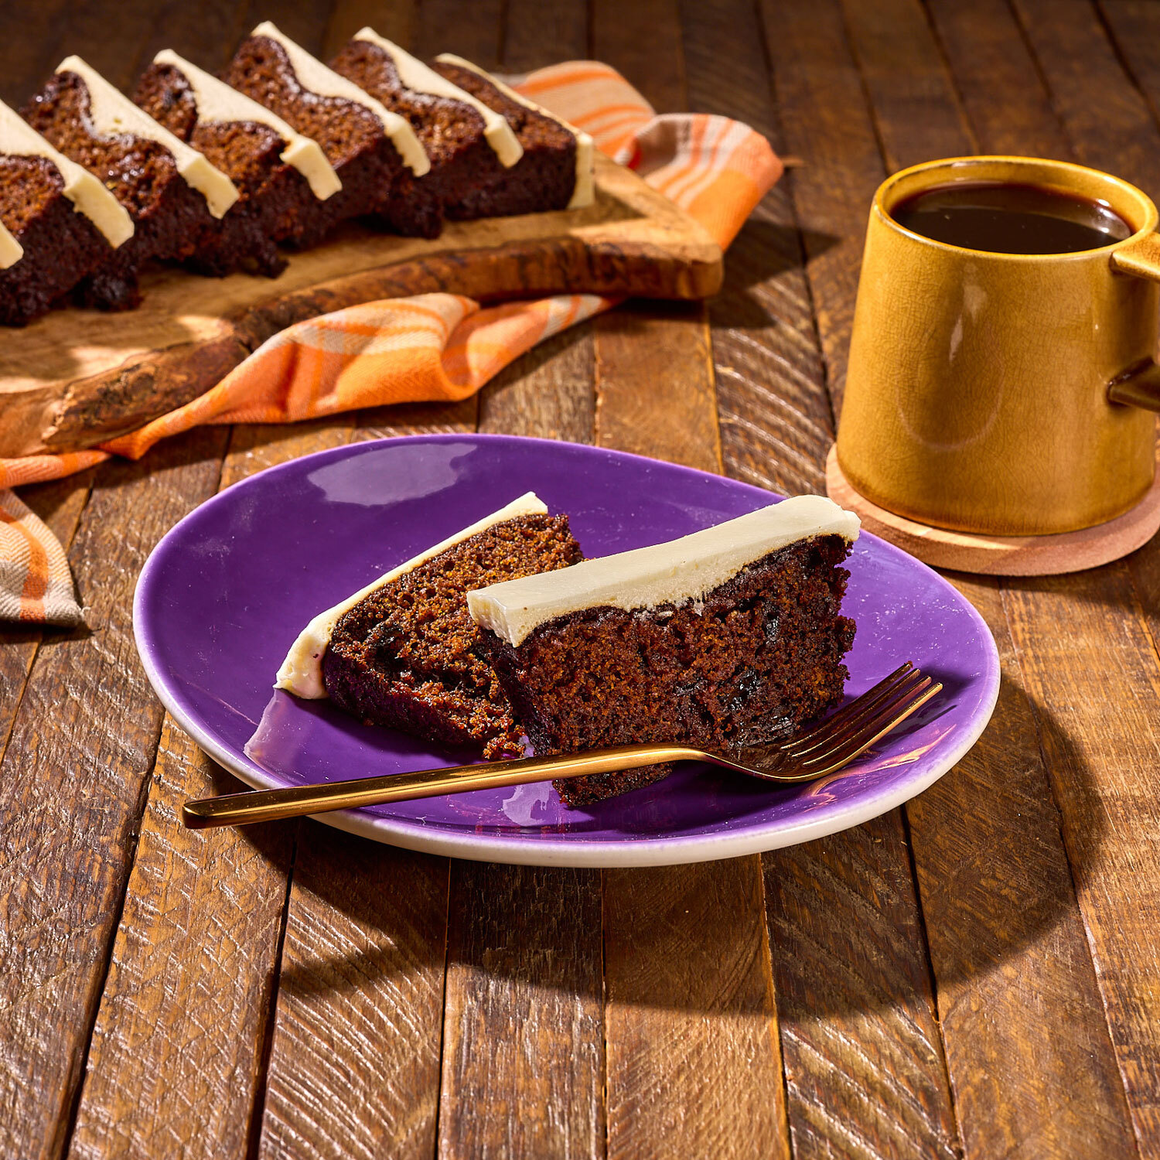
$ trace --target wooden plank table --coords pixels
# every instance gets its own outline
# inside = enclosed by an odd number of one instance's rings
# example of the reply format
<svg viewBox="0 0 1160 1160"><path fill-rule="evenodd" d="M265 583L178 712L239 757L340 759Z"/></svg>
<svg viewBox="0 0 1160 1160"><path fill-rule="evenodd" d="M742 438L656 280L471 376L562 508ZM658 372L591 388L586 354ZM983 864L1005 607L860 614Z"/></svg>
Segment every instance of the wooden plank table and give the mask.
<svg viewBox="0 0 1160 1160"><path fill-rule="evenodd" d="M865 212L885 173L924 158L982 151L1064 156L1109 169L1160 196L1160 5L1144 0L483 0L294 0L280 7L94 0L20 0L0 10L0 97L19 104L67 52L79 52L123 88L164 45L216 69L248 28L269 14L308 48L330 53L364 22L425 55L446 49L508 72L587 55L616 64L662 110L696 109L741 117L803 163L769 195L728 254L725 290L703 306L633 304L546 342L465 404L387 408L299 426L204 429L162 444L139 463L118 462L21 493L64 541L89 615L76 632L4 628L0 663L0 1157L528 1157L1160 1157L1160 544L1092 573L1028 581L951 577L987 620L1000 646L1004 683L994 722L962 764L906 808L812 844L724 862L652 870L555 870L450 861L368 843L310 822L204 835L179 827L181 800L236 787L167 717L148 687L131 641L131 594L145 556L168 527L224 485L295 455L389 434L482 430L554 437L640 452L792 493L818 491L841 400Z"/></svg>

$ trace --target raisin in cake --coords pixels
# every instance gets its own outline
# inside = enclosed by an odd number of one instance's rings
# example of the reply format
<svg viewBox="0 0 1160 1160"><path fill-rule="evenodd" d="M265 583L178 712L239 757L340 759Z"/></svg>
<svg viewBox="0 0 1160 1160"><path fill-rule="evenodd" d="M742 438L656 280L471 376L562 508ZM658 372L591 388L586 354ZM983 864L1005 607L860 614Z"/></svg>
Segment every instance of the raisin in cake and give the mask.
<svg viewBox="0 0 1160 1160"><path fill-rule="evenodd" d="M669 543L584 562L564 571L505 582L468 593L469 610L481 629L484 650L538 755L629 743L676 742L725 751L766 741L789 732L841 699L847 672L842 660L854 640L854 623L839 613L848 573L840 566L858 532L858 518L822 497L806 496L785 501ZM556 781L556 787L567 804L584 804L658 780L670 768L659 766Z"/></svg>
<svg viewBox="0 0 1160 1160"><path fill-rule="evenodd" d="M431 191L448 218L480 216L471 209L473 191L491 184L520 161L523 151L507 119L368 27L361 29L331 62L332 67L410 122L430 160L431 171L416 182Z"/></svg>
<svg viewBox="0 0 1160 1160"><path fill-rule="evenodd" d="M15 111L0 102L0 324L23 325L44 313L54 303L133 236L133 223L125 209L93 175L64 156L20 118Z"/></svg>
<svg viewBox="0 0 1160 1160"><path fill-rule="evenodd" d="M523 727L516 720L492 669L478 653L479 633L468 612L465 596L467 590L541 571L565 568L583 558L579 546L569 533L567 516L550 516L541 500L529 493L392 570L346 600L314 618L293 645L278 673L277 686L305 698L330 697L342 708L371 723L395 727L443 744L475 746L490 758L521 756Z"/></svg>
<svg viewBox="0 0 1160 1160"><path fill-rule="evenodd" d="M323 223L323 203L341 190L341 182L318 144L297 132L273 112L167 49L158 53L138 84L133 101L181 140L195 148L234 182L240 197L223 220L223 229L212 248L204 248L190 262L207 272L218 273L229 267L231 251L249 253L256 271L273 277L285 266L274 244L281 240L304 246L320 240Z"/></svg>
<svg viewBox="0 0 1160 1160"><path fill-rule="evenodd" d="M468 61L449 53L436 57L433 66L436 71L506 118L524 150L518 163L503 171L493 171L489 181L480 182L465 199L457 217L494 216L589 206L594 201L593 139Z"/></svg>
<svg viewBox="0 0 1160 1160"><path fill-rule="evenodd" d="M193 256L218 230L222 218L236 201L239 193L226 175L137 107L76 55L62 61L51 80L21 111L26 120L64 154L91 172L112 192L133 218L135 234L86 281L86 299L111 310L133 306L138 302L137 271L149 259L182 261ZM236 254L237 263L244 264L245 254Z"/></svg>
<svg viewBox="0 0 1160 1160"><path fill-rule="evenodd" d="M409 122L297 45L271 23L264 22L243 42L222 76L226 82L276 113L298 131L318 142L341 180L342 191L326 203L327 226L354 217L376 215L401 234L436 237L442 222L438 201L415 181L429 171L431 165Z"/></svg>

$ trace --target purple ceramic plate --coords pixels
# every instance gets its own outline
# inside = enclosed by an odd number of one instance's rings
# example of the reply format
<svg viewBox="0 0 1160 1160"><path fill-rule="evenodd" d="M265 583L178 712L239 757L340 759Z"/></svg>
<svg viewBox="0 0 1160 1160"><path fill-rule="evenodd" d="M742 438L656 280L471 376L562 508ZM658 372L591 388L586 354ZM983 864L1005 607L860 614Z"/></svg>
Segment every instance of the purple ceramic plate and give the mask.
<svg viewBox="0 0 1160 1160"><path fill-rule="evenodd" d="M504 436L432 435L351 445L289 462L232 486L194 511L164 537L142 571L135 598L135 637L149 680L169 711L211 757L254 787L277 787L463 763L473 757L441 750L396 731L366 726L324 702L303 702L271 686L288 646L309 619L388 569L531 489L570 522L587 556L599 556L674 538L768 504L772 496L761 489L671 464L585 446ZM864 532L852 549L845 612L858 623L847 692L855 696L908 659L943 682L945 691L905 725L840 774L815 783L779 789L689 762L661 782L586 809L567 810L547 782L319 815L328 824L394 845L464 858L545 865L620 866L678 863L735 856L801 842L861 823L920 793L966 754L986 725L998 696L999 668L995 644L980 616L952 587L916 559Z"/></svg>

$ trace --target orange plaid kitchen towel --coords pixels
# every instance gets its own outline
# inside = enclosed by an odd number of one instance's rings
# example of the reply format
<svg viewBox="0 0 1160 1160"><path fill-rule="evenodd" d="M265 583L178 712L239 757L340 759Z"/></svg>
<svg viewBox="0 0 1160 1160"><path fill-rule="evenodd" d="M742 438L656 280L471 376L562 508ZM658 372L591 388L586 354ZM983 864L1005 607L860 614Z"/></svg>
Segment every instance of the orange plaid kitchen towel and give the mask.
<svg viewBox="0 0 1160 1160"><path fill-rule="evenodd" d="M615 299L576 294L488 307L462 296L438 293L369 303L298 323L270 339L204 395L132 432L90 450L0 460L0 489L66 476L115 455L138 459L161 438L207 423L287 422L377 405L418 401L457 401L474 393L501 369L542 340L617 303ZM723 248L728 245L758 202L780 177L783 167L765 139L746 126L723 117L699 114L659 115L616 71L596 61L558 64L532 73L515 87L592 136L597 147L630 168L698 220ZM50 530L9 490L0 490L0 619L71 625L82 620L64 550Z"/></svg>

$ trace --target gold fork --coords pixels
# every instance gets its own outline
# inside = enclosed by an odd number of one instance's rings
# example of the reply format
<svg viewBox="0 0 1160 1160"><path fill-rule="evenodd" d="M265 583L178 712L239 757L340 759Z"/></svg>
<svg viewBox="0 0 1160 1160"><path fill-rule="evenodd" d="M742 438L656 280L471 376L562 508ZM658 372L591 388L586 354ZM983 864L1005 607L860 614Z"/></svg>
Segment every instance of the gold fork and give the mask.
<svg viewBox="0 0 1160 1160"><path fill-rule="evenodd" d="M624 745L570 754L501 761L271 790L251 791L186 802L182 812L183 823L191 828L246 824L377 804L489 788L504 787L556 778L568 778L683 760L696 760L778 783L796 783L815 779L839 771L937 694L943 687L908 662L882 681L816 725L785 740L742 749L736 759L677 743Z"/></svg>

